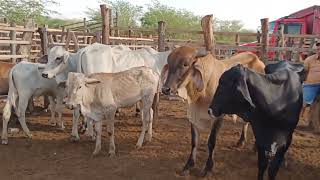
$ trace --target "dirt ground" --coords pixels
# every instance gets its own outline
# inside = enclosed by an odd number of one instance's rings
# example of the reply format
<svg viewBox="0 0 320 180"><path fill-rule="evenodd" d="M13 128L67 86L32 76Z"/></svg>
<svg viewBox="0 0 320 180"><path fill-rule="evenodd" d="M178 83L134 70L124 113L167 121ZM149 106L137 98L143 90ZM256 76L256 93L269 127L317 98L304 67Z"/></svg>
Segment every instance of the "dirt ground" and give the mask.
<svg viewBox="0 0 320 180"><path fill-rule="evenodd" d="M94 149L94 143L82 134L79 143L71 143L69 139L71 128L71 121L72 115L70 111L66 111L63 116L66 122L66 129L63 131L48 125L49 113L42 113L38 115L27 115L28 125L33 134L33 140L28 140L21 130L15 134L9 134L9 145L0 145L0 180L39 180L46 179L53 180L124 179L166 179L199 179L200 173L204 166L207 155L206 141L208 136L208 132L201 132L201 143L195 168L191 172L190 176L182 177L175 173L181 170L190 152L190 126L186 118L186 106L183 102L162 100L160 106L159 118L158 123L154 128L153 141L144 145L141 149L136 150L135 146L141 127L141 121L134 116L133 109L129 109L117 119L115 126L117 156L112 158L107 156L109 139L106 132L106 127L104 127L102 152L96 158L91 155ZM214 174L210 179L229 180L247 180L256 179L257 169L257 158L252 149L253 145L252 132L249 133L249 141L244 148L234 147L240 135L241 126L242 122L235 123L226 119L218 137L214 161L215 159ZM307 128L305 121L300 121L299 126L295 132L292 144L288 154L288 167L280 169L277 179L282 180L313 180L320 179L320 134L314 134ZM14 126L21 127L11 122L10 127ZM0 107L1 111L4 104L2 102Z"/></svg>

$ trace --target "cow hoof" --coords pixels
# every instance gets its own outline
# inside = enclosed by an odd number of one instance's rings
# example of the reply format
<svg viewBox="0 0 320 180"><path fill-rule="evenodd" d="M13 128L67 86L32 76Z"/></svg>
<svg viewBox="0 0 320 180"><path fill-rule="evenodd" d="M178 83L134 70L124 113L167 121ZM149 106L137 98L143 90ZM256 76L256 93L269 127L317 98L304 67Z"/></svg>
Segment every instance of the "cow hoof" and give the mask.
<svg viewBox="0 0 320 180"><path fill-rule="evenodd" d="M111 159L112 158L116 157L116 155L114 151L110 152L109 151L108 155Z"/></svg>
<svg viewBox="0 0 320 180"><path fill-rule="evenodd" d="M177 175L185 177L190 175L190 170L184 170L177 172Z"/></svg>
<svg viewBox="0 0 320 180"><path fill-rule="evenodd" d="M31 139L32 139L33 135L31 133L27 133L28 138Z"/></svg>
<svg viewBox="0 0 320 180"><path fill-rule="evenodd" d="M56 123L49 123L50 126L55 127L56 125Z"/></svg>
<svg viewBox="0 0 320 180"><path fill-rule="evenodd" d="M245 143L245 141L243 141L239 140L236 145L238 147L244 147Z"/></svg>
<svg viewBox="0 0 320 180"><path fill-rule="evenodd" d="M2 141L2 145L8 145L8 139L2 139L1 143Z"/></svg>
<svg viewBox="0 0 320 180"><path fill-rule="evenodd" d="M142 146L142 144L136 144L135 148L138 149L140 149Z"/></svg>
<svg viewBox="0 0 320 180"><path fill-rule="evenodd" d="M70 138L71 142L77 142L81 139L79 137L75 136L72 135Z"/></svg>
<svg viewBox="0 0 320 180"><path fill-rule="evenodd" d="M203 178L208 177L212 177L213 175L212 171L210 171L204 170L201 174L201 175Z"/></svg>
<svg viewBox="0 0 320 180"><path fill-rule="evenodd" d="M91 155L96 156L99 154L100 150L94 150L93 154Z"/></svg>

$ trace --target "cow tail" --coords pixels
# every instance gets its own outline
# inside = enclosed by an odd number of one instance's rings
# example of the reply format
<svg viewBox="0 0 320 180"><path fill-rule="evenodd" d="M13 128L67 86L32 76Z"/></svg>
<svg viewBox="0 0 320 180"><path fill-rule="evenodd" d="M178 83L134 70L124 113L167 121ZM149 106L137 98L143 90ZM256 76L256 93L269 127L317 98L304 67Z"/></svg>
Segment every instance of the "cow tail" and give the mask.
<svg viewBox="0 0 320 180"><path fill-rule="evenodd" d="M9 73L9 88L7 100L4 110L3 114L7 116L10 116L11 114L11 107L13 107L17 115L19 116L19 114L16 102L17 102L18 98L18 92L16 87L14 81L13 73L15 68L12 68Z"/></svg>
<svg viewBox="0 0 320 180"><path fill-rule="evenodd" d="M161 81L159 75L157 73L153 73L158 77L158 82L156 92L154 96L152 107L153 111L153 121L154 125L155 125L158 119L158 109L160 98L160 91Z"/></svg>

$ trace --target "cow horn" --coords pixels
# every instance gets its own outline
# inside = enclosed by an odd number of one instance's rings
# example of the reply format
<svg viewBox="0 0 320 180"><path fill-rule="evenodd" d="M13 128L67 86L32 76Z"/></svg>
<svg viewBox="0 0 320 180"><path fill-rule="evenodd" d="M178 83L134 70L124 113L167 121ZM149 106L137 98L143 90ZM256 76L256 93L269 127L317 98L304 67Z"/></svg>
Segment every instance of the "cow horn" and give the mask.
<svg viewBox="0 0 320 180"><path fill-rule="evenodd" d="M200 48L201 49L197 49L195 53L196 54L195 57L203 57L209 54L209 53L206 49Z"/></svg>

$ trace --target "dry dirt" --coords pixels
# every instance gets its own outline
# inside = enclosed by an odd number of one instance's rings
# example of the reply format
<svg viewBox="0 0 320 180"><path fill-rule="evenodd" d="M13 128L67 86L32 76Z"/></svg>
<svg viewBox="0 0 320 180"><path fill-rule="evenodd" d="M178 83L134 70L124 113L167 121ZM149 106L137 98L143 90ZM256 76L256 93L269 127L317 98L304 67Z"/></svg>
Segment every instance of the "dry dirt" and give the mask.
<svg viewBox="0 0 320 180"><path fill-rule="evenodd" d="M0 145L0 180L28 180L48 179L61 180L130 179L200 179L199 175L204 166L207 155L207 148L206 143L208 132L201 132L201 143L195 168L191 172L190 176L184 177L178 176L176 172L182 168L190 152L190 126L186 118L186 106L183 102L161 100L158 124L154 128L154 137L152 142L146 144L140 149L136 151L135 146L141 127L141 121L135 117L132 109L126 110L124 114L117 118L115 126L117 156L113 158L107 157L109 139L104 126L102 152L96 157L91 156L95 145L83 134L79 143L70 143L69 138L71 130L71 111L66 111L63 116L67 125L64 131L48 125L49 113L43 113L39 115L27 115L28 126L33 133L33 139L29 141L22 132L9 135L9 145ZM239 138L242 121L236 124L226 119L218 137L214 161L215 159L214 176L208 179L243 180L256 179L257 167L257 158L252 149L253 145L252 132L249 133L249 141L245 147L239 148L234 146ZM288 167L280 169L277 179L282 180L313 180L320 179L320 136L311 132L306 126L305 122L301 121L294 135L293 141L288 154ZM10 127L14 126L21 127L11 122ZM4 106L1 102L0 109Z"/></svg>

